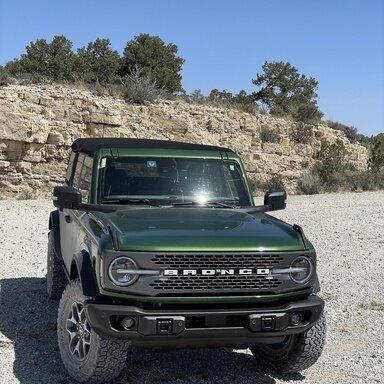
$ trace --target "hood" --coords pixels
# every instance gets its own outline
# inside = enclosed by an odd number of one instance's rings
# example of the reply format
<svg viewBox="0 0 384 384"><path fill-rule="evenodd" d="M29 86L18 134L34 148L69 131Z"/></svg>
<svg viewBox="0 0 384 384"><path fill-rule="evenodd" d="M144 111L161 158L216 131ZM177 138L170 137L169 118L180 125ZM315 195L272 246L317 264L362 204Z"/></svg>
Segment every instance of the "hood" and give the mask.
<svg viewBox="0 0 384 384"><path fill-rule="evenodd" d="M289 251L305 249L300 235L289 225L277 219L265 214L252 215L234 210L211 208L134 208L106 214L98 213L100 220L111 226L118 240L119 250L159 252L218 251Z"/></svg>

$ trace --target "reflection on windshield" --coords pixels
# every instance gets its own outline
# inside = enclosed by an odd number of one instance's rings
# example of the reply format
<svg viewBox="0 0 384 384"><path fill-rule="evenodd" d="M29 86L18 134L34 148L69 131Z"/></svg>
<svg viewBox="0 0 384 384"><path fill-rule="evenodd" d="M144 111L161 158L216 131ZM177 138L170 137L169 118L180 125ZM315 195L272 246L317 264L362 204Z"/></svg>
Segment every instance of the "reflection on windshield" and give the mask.
<svg viewBox="0 0 384 384"><path fill-rule="evenodd" d="M100 180L101 202L118 201L128 199L144 199L161 204L171 204L175 202L184 202L191 201L203 204L215 201L238 206L247 206L251 204L239 164L235 161L231 160L159 157L155 158L135 157L107 157L102 159L102 167L100 171Z"/></svg>

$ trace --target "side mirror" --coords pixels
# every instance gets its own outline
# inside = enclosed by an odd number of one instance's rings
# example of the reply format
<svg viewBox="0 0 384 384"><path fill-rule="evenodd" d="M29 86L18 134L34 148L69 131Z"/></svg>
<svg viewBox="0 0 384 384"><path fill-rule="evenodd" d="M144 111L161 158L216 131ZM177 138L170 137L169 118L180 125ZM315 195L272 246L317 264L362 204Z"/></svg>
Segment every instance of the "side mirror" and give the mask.
<svg viewBox="0 0 384 384"><path fill-rule="evenodd" d="M264 198L264 205L268 206L270 211L280 210L285 209L286 205L287 197L286 191L283 189L273 189L266 192Z"/></svg>
<svg viewBox="0 0 384 384"><path fill-rule="evenodd" d="M81 192L77 189L73 187L67 186L55 186L53 192L53 202L54 206L60 209L66 208L69 209L78 209L81 203L82 199Z"/></svg>

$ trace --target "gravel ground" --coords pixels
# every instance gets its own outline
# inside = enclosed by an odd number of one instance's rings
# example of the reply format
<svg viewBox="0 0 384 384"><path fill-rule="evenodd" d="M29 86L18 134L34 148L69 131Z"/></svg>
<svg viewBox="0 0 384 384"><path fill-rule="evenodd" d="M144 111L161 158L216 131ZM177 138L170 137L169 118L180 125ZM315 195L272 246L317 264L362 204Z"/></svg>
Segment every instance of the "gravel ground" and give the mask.
<svg viewBox="0 0 384 384"><path fill-rule="evenodd" d="M259 366L247 350L214 349L210 350L181 350L161 353L144 349L136 349L129 355L126 368L116 383L232 383L237 382L245 384L296 382L304 383L384 383L384 281L383 277L384 257L384 192L340 194L289 197L287 209L275 215L289 222L301 224L318 251L318 265L322 288L322 294L326 301L326 314L328 322L328 333L325 351L317 364L298 375L280 376ZM53 208L50 201L0 201L0 269L1 287L0 310L0 383L14 384L53 383L66 384L73 383L65 372L60 359L56 341L55 318L57 306L45 297L45 272L48 212Z"/></svg>

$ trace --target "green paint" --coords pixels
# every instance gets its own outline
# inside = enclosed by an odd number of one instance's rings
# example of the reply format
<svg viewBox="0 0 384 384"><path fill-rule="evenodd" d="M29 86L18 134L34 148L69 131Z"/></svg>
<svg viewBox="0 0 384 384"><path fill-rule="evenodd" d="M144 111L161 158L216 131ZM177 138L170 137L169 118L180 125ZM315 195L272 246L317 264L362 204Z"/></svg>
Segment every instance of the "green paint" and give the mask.
<svg viewBox="0 0 384 384"><path fill-rule="evenodd" d="M106 249L112 249L113 245L107 230L109 225L117 238L119 249L123 251L174 252L228 252L265 251L269 252L300 251L305 249L302 239L292 226L266 214L261 213L255 216L233 209L194 207L169 207L157 208L142 206L136 206L110 213L93 212L78 219L77 231L82 228L82 235L76 237L80 247L90 237L92 245L92 254L95 259L95 270L101 295L135 301L152 302L272 302L284 298L306 296L311 293L312 288L274 295L168 297L158 297L136 296L102 290L100 284L101 265L99 255ZM253 203L252 193L243 164L238 156L231 152L151 149L104 149L97 152L94 158L90 196L90 203L98 204L99 168L103 158L107 156L180 157L216 159L230 159L238 162L243 174L249 195ZM314 248L311 243L305 239L307 249Z"/></svg>
<svg viewBox="0 0 384 384"><path fill-rule="evenodd" d="M133 208L108 214L96 213L100 220L114 228L118 241L120 250L165 252L210 251L286 251L304 250L304 245L299 235L291 226L263 213L255 216L229 209L209 208L198 208L194 207L188 208L174 208Z"/></svg>

